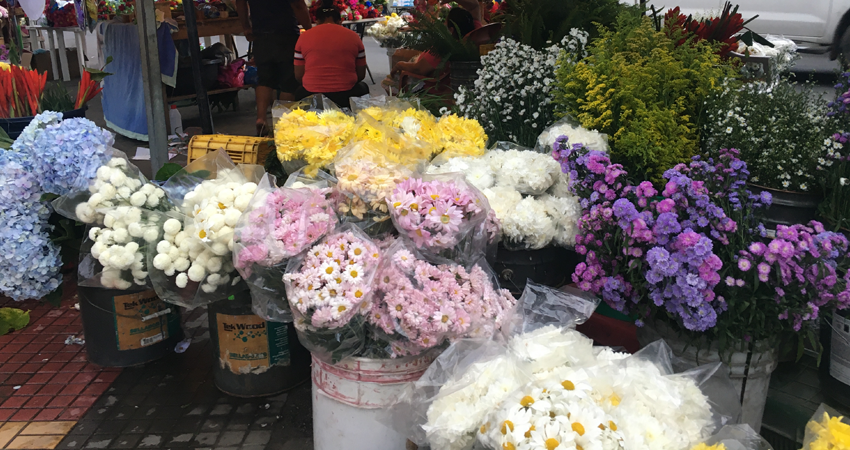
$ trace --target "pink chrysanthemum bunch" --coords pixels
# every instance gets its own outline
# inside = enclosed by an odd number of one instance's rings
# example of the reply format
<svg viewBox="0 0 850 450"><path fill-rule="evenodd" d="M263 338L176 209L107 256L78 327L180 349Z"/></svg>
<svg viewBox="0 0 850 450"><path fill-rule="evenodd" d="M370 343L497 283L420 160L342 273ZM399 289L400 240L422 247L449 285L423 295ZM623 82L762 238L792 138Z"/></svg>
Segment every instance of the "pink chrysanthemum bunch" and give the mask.
<svg viewBox="0 0 850 450"><path fill-rule="evenodd" d="M303 260L294 264L284 277L287 296L294 314L296 326L308 324L316 328L337 328L346 324L363 309L368 307L367 300L371 291L372 278L381 258L380 249L366 237L350 231L342 231L329 236L309 250Z"/></svg>
<svg viewBox="0 0 850 450"><path fill-rule="evenodd" d="M449 179L445 181L437 179L428 181L417 178L410 178L398 184L386 201L397 229L401 235L411 239L418 249L446 249L456 245L487 218L489 208L479 191L458 179Z"/></svg>
<svg viewBox="0 0 850 450"><path fill-rule="evenodd" d="M236 268L250 275L252 265L257 264L268 268L300 253L334 228L338 222L331 203L326 197L327 189L297 189L279 188L270 193L259 206L248 213L247 220L243 220L244 228L237 228L234 241L235 245L234 249Z"/></svg>
<svg viewBox="0 0 850 450"><path fill-rule="evenodd" d="M507 290L497 288L488 273L479 264L467 269L457 264L433 264L416 255L403 240L398 240L389 250L377 273L375 281L375 294L369 321L378 331L379 340L387 340L391 357L414 355L439 345L447 339L451 340L466 337L488 337L500 327L507 313L516 301Z"/></svg>

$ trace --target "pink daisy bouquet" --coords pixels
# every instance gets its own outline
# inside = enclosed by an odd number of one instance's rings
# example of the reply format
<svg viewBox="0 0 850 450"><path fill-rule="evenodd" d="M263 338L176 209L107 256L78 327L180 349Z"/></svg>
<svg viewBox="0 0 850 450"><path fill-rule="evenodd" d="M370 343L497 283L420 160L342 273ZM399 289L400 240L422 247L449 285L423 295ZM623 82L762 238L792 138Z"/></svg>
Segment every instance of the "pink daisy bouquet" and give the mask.
<svg viewBox="0 0 850 450"><path fill-rule="evenodd" d="M284 279L287 297L294 317L294 322L302 343L312 352L320 356L330 355L330 359L335 362L361 351L364 342L363 315L368 313L373 278L381 258L381 251L368 237L355 227L348 225L323 239L320 243L310 248L302 257L290 259Z"/></svg>
<svg viewBox="0 0 850 450"><path fill-rule="evenodd" d="M461 175L442 175L426 176L422 178L410 178L399 183L387 199L387 204L394 223L401 236L412 241L417 249L438 253L462 245L468 237L474 238L480 235L495 238L497 227L494 222L487 227L484 222L491 216L489 205L483 194L465 181Z"/></svg>
<svg viewBox="0 0 850 450"><path fill-rule="evenodd" d="M368 321L374 328L376 341L384 346L391 358L418 354L440 345L446 341L462 338L490 337L499 328L516 301L507 290L500 289L494 283L492 274L484 261L467 268L449 261L437 263L430 262L406 241L399 239L387 251L375 278L375 292Z"/></svg>
<svg viewBox="0 0 850 450"><path fill-rule="evenodd" d="M293 189L262 185L235 228L233 255L234 266L248 283L252 291L255 313L268 320L291 321L288 302L279 294L285 291L283 280L287 260L301 253L336 227L337 220L332 201L328 199L329 189Z"/></svg>

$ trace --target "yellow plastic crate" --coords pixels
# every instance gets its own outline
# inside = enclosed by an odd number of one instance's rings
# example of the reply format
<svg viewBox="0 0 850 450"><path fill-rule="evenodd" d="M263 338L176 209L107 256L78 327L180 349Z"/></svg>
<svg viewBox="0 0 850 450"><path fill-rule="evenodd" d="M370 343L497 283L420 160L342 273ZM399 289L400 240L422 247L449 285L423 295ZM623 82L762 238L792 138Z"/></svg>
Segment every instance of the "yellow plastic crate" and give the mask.
<svg viewBox="0 0 850 450"><path fill-rule="evenodd" d="M213 134L215 135L196 135L191 138L188 147L188 163L205 156L209 152L224 149L234 163L256 164L263 165L268 155L273 149L273 139L267 138Z"/></svg>

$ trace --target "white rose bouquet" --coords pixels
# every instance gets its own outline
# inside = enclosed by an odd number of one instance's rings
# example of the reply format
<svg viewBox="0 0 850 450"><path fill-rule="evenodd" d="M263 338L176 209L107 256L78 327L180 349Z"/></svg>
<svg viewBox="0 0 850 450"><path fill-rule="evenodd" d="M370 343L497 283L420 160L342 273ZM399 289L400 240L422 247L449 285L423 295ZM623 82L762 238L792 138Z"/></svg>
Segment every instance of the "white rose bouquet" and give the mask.
<svg viewBox="0 0 850 450"><path fill-rule="evenodd" d="M568 178L561 172L560 165L549 155L538 153L510 143L497 143L496 147L481 157L457 157L446 159L437 158L427 170L428 173L463 173L469 182L484 193L501 224L502 244L508 249L539 249L552 244L568 247L574 245L575 236L578 230L577 222L582 212L577 198L567 191Z"/></svg>
<svg viewBox="0 0 850 450"><path fill-rule="evenodd" d="M162 216L159 225L163 237L147 253L151 279L158 294L164 301L192 308L226 298L241 279L235 271L232 258L234 228L248 206L260 180L261 168L245 165L235 167L224 151L220 150L191 163L167 182L164 188L178 205L179 212Z"/></svg>

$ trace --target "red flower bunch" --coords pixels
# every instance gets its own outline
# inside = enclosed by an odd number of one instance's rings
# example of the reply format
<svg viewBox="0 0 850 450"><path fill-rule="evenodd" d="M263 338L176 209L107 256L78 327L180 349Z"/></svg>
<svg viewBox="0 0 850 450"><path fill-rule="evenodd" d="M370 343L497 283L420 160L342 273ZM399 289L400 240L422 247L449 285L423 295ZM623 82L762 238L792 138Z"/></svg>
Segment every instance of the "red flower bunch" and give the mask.
<svg viewBox="0 0 850 450"><path fill-rule="evenodd" d="M695 41L706 41L723 43L719 54L725 57L735 46L738 40L736 34L740 32L749 21L745 22L741 14L737 12L739 6L732 7L731 2L726 2L720 16L696 21L692 16L686 16L680 13L680 7L672 8L665 14L664 19L668 33L679 30L686 31L686 37L680 40L676 45L682 45L690 35L695 36Z"/></svg>

